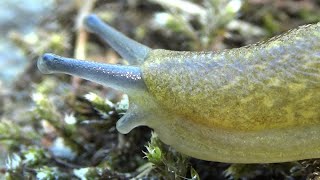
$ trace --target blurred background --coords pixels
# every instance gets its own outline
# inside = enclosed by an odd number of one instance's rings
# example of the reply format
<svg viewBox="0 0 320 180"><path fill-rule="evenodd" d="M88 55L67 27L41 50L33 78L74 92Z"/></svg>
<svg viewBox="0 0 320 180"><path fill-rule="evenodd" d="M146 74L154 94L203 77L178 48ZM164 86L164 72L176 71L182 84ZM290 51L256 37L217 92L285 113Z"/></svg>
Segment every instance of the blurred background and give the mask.
<svg viewBox="0 0 320 180"><path fill-rule="evenodd" d="M146 127L137 128L128 135L121 135L115 129L115 123L124 114L128 107L128 99L124 94L96 84L65 75L45 75L40 73L36 66L37 58L47 51L64 56L115 64L127 64L112 49L95 36L87 32L81 21L87 14L94 13L124 34L150 47L175 50L205 51L217 51L230 48L234 48L262 41L303 24L320 22L320 0L144 0L49 0L45 1L35 0L1 0L0 5L0 166L0 177L11 179L29 178L34 179L128 179L132 178L159 179L239 179L313 179L320 178L319 171L320 163L316 160L276 164L246 165L228 164L202 161L184 156L163 144L152 134L150 129Z"/></svg>

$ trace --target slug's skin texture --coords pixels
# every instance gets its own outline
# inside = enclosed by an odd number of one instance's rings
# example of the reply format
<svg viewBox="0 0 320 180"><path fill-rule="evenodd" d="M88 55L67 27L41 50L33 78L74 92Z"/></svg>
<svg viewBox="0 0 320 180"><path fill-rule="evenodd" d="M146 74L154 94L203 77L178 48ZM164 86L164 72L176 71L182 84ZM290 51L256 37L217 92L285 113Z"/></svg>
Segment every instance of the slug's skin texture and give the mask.
<svg viewBox="0 0 320 180"><path fill-rule="evenodd" d="M206 126L246 132L306 125L314 125L320 122L320 114L316 111L320 110L320 24L297 29L262 44L219 52L202 53L184 52L171 52L164 57L157 55L167 53L162 50L153 52L142 66L142 72L147 87L150 92L162 106L180 116Z"/></svg>
<svg viewBox="0 0 320 180"><path fill-rule="evenodd" d="M147 123L158 133L160 138L180 151L192 156L207 160L243 163L257 163L290 161L302 159L320 157L320 27L320 23L313 25L304 26L263 43L246 47L218 52L177 52L158 50L154 50L142 66L143 76L148 90L164 110L173 117L161 119L162 125Z"/></svg>
<svg viewBox="0 0 320 180"><path fill-rule="evenodd" d="M89 16L86 20L90 29L108 42L124 57L135 66L123 66L94 64L77 60L68 59L49 54L44 55L38 62L39 69L45 73L60 72L79 76L121 90L129 95L130 104L128 112L117 122L117 129L122 133L127 133L135 127L145 125L153 128L161 140L183 153L196 158L213 161L236 163L266 163L291 161L312 158L320 158L320 23L300 27L287 33L264 42L245 47L217 52L180 52L164 50L153 50L136 42L125 43L126 39L121 33L109 33L116 31L104 24L96 16ZM51 63L58 60L60 63ZM84 71L79 70L83 67ZM115 73L117 77L113 78ZM135 79L131 77L140 77Z"/></svg>

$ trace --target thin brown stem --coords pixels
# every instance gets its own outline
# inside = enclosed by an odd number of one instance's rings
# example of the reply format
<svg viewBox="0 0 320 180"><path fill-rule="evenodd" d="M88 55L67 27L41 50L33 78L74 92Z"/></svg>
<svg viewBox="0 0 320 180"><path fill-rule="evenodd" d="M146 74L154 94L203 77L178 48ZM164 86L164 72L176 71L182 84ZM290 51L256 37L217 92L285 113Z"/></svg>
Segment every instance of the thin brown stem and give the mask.
<svg viewBox="0 0 320 180"><path fill-rule="evenodd" d="M75 46L74 53L74 57L77 59L86 59L86 43L87 45L88 34L86 30L85 29L83 22L84 22L84 18L90 13L93 8L96 1L97 0L77 0L76 2L79 8L79 11L77 16L76 25L76 29L77 29ZM72 86L76 92L79 87L79 83L80 85L81 79L78 77L73 77L72 80Z"/></svg>

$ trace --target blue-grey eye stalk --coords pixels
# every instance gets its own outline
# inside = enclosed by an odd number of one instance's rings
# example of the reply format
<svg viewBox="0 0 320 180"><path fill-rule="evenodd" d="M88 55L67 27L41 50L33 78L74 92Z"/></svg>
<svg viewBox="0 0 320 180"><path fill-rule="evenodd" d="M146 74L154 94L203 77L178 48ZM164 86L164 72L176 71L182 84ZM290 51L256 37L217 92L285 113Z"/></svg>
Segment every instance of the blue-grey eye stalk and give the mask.
<svg viewBox="0 0 320 180"><path fill-rule="evenodd" d="M61 73L78 76L85 79L122 91L126 93L129 93L136 90L145 90L146 88L143 80L141 75L141 71L139 67L119 65L115 65L99 63L62 57L52 54L47 53L40 57L37 64L40 71L47 74L54 73Z"/></svg>
<svg viewBox="0 0 320 180"><path fill-rule="evenodd" d="M114 49L125 59L131 64L142 64L148 55L151 50L150 48L131 39L127 37L107 24L105 23L95 15L90 15L85 18L85 24L91 32L97 34L101 39L107 43Z"/></svg>

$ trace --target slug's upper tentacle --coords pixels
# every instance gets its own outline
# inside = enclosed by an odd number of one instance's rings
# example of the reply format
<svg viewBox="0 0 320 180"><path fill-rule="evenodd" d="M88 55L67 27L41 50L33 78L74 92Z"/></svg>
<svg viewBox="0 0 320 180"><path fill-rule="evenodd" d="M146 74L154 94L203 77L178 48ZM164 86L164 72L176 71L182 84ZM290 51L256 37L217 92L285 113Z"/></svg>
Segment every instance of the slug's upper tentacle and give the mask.
<svg viewBox="0 0 320 180"><path fill-rule="evenodd" d="M150 48L135 41L127 37L107 24L105 23L95 15L90 15L85 18L85 24L89 29L91 31L96 34L106 42L114 49L125 59L131 64L142 64L148 55L151 50Z"/></svg>
<svg viewBox="0 0 320 180"><path fill-rule="evenodd" d="M99 63L62 57L52 54L47 53L40 57L37 65L41 72L49 74L50 73L63 73L77 76L106 86L111 87L129 94L134 91L144 91L146 88L141 76L141 72L140 68L131 66L115 65Z"/></svg>

